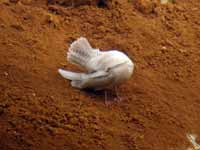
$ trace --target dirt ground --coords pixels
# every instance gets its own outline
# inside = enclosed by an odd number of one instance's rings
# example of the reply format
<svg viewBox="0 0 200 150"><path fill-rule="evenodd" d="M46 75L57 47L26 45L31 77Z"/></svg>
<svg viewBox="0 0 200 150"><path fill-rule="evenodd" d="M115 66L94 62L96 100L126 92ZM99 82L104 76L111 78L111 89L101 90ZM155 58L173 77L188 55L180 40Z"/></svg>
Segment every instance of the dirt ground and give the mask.
<svg viewBox="0 0 200 150"><path fill-rule="evenodd" d="M91 3L76 5L72 5L64 3L48 3L44 0L0 0L0 150L127 150L186 150L191 146L186 137L186 133L194 133L200 136L200 27L200 5L199 0L178 0L174 3L163 5L147 0L136 1L126 0L114 0L107 3ZM81 35L87 37L93 46L102 50L117 49L121 50L129 55L136 65L133 77L127 83L120 86L118 90L124 101L106 106L104 102L104 96L103 92L96 93L78 90L71 87L69 81L65 80L58 74L57 69L62 68L74 70L80 70L66 61L66 53L70 43ZM108 100L113 101L116 93L111 89Z"/></svg>

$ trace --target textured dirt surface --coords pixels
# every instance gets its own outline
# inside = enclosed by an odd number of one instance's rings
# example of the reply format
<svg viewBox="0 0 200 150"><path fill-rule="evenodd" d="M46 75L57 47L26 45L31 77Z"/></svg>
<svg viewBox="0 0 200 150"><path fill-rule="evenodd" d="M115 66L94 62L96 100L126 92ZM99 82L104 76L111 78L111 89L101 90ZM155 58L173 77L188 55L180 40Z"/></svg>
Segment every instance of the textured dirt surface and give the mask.
<svg viewBox="0 0 200 150"><path fill-rule="evenodd" d="M91 5L85 4L76 6L53 4L49 5L46 1L32 0L0 0L0 150L6 150L96 150L186 150L191 146L186 137L186 133L194 133L200 136L200 48L200 5L199 0L180 0L174 3L163 5L147 0L135 1L117 0L104 4ZM118 89L120 95L125 100L105 106L103 92L95 93L77 90L71 87L69 81L63 79L57 72L58 67L76 70L79 69L66 61L66 51L70 43L81 35L87 37L93 46L104 50L113 49L119 49L128 54L135 62L136 68L132 79ZM114 91L110 89L109 100L113 100L115 96Z"/></svg>

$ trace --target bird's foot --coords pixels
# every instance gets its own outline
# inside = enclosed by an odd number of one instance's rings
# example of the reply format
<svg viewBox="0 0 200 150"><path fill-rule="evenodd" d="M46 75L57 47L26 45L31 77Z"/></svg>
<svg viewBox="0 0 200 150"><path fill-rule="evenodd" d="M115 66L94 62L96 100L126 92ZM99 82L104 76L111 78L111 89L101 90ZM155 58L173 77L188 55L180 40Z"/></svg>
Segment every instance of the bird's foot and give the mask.
<svg viewBox="0 0 200 150"><path fill-rule="evenodd" d="M105 100L105 105L108 106L112 105L113 103L113 101L108 100L110 101L106 100Z"/></svg>
<svg viewBox="0 0 200 150"><path fill-rule="evenodd" d="M119 103L120 102L124 101L122 100L124 99L120 97L116 97L115 99L114 97L114 101Z"/></svg>

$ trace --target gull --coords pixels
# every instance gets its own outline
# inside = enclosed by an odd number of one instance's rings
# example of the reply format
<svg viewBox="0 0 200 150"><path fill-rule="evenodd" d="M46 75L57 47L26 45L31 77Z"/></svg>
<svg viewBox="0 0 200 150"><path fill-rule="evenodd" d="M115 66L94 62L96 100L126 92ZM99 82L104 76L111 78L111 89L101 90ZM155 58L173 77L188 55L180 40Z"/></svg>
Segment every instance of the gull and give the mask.
<svg viewBox="0 0 200 150"><path fill-rule="evenodd" d="M117 50L101 51L98 49L92 48L92 47L86 38L82 37L80 37L70 45L69 49L67 53L67 60L71 63L82 67L86 69L88 71L86 72L81 72L79 73L61 69L58 69L58 71L62 77L71 81L71 86L80 89L87 89L102 90L108 88L110 88L123 83L129 79L131 78L134 68L134 64L128 56L122 52L121 52ZM104 96L107 97L107 95Z"/></svg>

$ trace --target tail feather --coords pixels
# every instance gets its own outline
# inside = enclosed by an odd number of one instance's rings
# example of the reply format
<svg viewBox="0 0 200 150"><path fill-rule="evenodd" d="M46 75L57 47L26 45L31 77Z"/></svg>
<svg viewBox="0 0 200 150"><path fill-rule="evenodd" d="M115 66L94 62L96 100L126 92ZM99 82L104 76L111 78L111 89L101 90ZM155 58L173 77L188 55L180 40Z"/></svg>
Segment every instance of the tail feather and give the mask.
<svg viewBox="0 0 200 150"><path fill-rule="evenodd" d="M99 50L95 49L93 49L86 38L82 37L80 37L80 38L71 44L69 50L67 54L68 54L67 58L69 62L82 66L86 68L88 68L88 66L87 66L90 59L98 55L99 54Z"/></svg>
<svg viewBox="0 0 200 150"><path fill-rule="evenodd" d="M58 71L62 77L63 77L69 80L81 80L83 75L81 74L83 73L73 73L75 72L67 71L62 69L58 69Z"/></svg>

